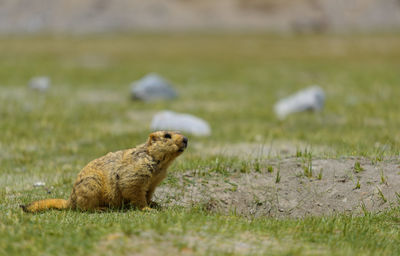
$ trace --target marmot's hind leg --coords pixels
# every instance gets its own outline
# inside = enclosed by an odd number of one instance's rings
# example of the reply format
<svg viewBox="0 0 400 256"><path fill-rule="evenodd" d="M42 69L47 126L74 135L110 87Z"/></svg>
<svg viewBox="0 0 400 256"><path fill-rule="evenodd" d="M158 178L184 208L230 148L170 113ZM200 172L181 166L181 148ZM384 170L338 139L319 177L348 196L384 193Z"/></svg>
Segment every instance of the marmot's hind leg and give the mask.
<svg viewBox="0 0 400 256"><path fill-rule="evenodd" d="M71 200L75 209L86 211L95 211L103 209L102 200L103 197L102 192L102 186L101 182L100 177L92 176L83 178L74 185L73 191L71 195Z"/></svg>

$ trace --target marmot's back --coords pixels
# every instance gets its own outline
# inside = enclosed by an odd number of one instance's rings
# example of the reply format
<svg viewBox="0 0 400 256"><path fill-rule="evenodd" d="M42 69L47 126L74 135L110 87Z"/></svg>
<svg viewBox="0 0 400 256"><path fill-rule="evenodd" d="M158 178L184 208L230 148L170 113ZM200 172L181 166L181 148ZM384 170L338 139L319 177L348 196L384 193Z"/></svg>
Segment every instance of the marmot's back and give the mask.
<svg viewBox="0 0 400 256"><path fill-rule="evenodd" d="M81 171L78 175L78 179L80 174L81 175L89 172L92 170L99 170L107 172L107 171L111 171L117 168L121 163L123 159L124 152L128 150L121 150L114 152L110 152L103 156L99 158L93 160L86 165Z"/></svg>

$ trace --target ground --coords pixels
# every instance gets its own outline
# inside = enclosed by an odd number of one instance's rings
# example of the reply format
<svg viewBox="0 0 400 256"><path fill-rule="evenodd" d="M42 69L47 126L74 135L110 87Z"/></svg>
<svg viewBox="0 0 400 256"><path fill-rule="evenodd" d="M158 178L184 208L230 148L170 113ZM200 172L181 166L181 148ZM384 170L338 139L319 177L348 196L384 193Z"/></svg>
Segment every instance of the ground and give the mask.
<svg viewBox="0 0 400 256"><path fill-rule="evenodd" d="M5 34L49 32L56 33L93 33L136 30L143 31L202 31L222 29L248 31L308 32L339 31L347 33L353 31L375 31L400 29L400 3L396 0L381 1L377 0L347 0L345 4L337 1L323 0L221 0L217 2L210 0L197 1L189 0L150 0L146 1L136 0L110 0L62 1L42 0L38 2L33 2L29 0L2 0L0 14L0 33Z"/></svg>
<svg viewBox="0 0 400 256"><path fill-rule="evenodd" d="M400 253L399 168L399 94L400 40L397 34L344 36L334 35L305 35L301 36L188 34L152 35L127 35L4 37L0 39L0 162L0 255L68 255L75 254L126 255L220 254L233 255L396 255ZM149 212L111 210L103 213L86 213L70 211L53 211L32 215L23 213L17 205L38 199L50 197L67 198L77 173L87 162L108 152L132 147L145 141L153 113L164 109L190 113L206 119L212 127L212 135L206 138L189 136L189 149L170 167L170 174L156 192L155 199L162 205L161 209ZM299 113L280 122L273 113L273 105L279 99L312 84L319 84L326 92L328 102L321 113ZM179 92L179 100L154 103L132 102L129 93L129 83L150 72L156 72L168 79ZM32 92L27 86L28 79L37 75L49 75L53 84L47 93ZM44 186L33 186L38 181L45 182Z"/></svg>
<svg viewBox="0 0 400 256"><path fill-rule="evenodd" d="M307 160L294 158L275 161L271 161L267 168L257 168L258 162L253 162L252 167L245 164L238 165L236 169L224 164L216 169L196 170L171 175L164 186L157 191L156 197L158 202L170 207L177 205L188 207L195 205L203 205L206 209L214 212L228 214L233 213L244 216L253 217L267 216L272 217L296 217L330 215L338 213L348 213L354 215L363 215L367 212L381 212L400 203L399 183L400 169L397 161L387 161L371 165L371 161L363 159L327 159ZM362 171L355 170L356 163L360 163ZM313 165L309 170L309 163Z"/></svg>

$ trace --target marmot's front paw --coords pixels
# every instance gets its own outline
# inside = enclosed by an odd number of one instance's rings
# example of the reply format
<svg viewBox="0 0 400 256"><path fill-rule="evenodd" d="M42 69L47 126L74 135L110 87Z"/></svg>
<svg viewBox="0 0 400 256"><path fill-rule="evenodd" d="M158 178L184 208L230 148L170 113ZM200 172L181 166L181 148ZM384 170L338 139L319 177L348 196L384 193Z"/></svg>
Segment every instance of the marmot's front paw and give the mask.
<svg viewBox="0 0 400 256"><path fill-rule="evenodd" d="M154 209L151 208L147 206L145 208L144 206L141 210L141 211L150 212L154 210Z"/></svg>

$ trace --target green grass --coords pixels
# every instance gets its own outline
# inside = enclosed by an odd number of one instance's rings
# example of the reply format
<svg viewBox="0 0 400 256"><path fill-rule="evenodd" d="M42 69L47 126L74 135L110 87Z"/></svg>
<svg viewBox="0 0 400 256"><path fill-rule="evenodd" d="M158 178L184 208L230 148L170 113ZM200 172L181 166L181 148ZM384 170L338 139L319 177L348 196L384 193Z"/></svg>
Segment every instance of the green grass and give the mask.
<svg viewBox="0 0 400 256"><path fill-rule="evenodd" d="M329 217L314 217L298 220L282 220L270 218L246 219L234 215L228 216L222 216L215 214L210 214L198 208L188 209L170 209L159 212L147 213L133 211L97 213L63 212L52 211L36 215L28 215L9 209L3 210L1 226L0 253L4 255L38 254L43 255L62 255L96 253L109 254L113 253L120 254L139 252L148 246L152 246L157 251L169 248L180 251L184 248L188 248L194 252L201 254L207 253L230 254L236 243L243 243L245 254L298 255L396 255L400 253L400 249L397 242L400 237L398 230L400 219L399 212L395 210L379 215L368 214L362 217L343 216Z"/></svg>
<svg viewBox="0 0 400 256"><path fill-rule="evenodd" d="M400 251L399 237L400 210L396 208L381 214L366 214L361 217L341 215L329 217L311 217L303 219L245 218L232 214L225 216L210 213L198 206L170 209L149 213L135 211L96 213L65 212L51 211L42 214L28 215L21 212L19 204L47 197L67 198L77 173L87 162L110 151L131 147L143 142L148 134L152 115L163 108L195 114L207 120L212 126L212 136L205 138L189 137L189 148L170 169L177 172L189 169L205 169L223 174L232 167L246 173L265 168L257 162L245 161L230 157L209 154L207 149L234 143L270 143L275 141L302 142L318 157L365 156L376 162L399 154L400 96L400 39L399 35L319 36L224 35L182 35L119 35L75 37L49 36L25 37L2 37L0 41L0 255L38 255L129 254L135 252L150 253L152 248L159 250L168 249L172 254L186 251L202 254L341 255L398 255ZM318 84L326 90L327 100L324 111L316 114L302 113L290 116L284 121L277 120L273 112L273 105L279 99L311 84ZM179 100L149 104L129 101L129 83L150 72L157 72L174 83L180 94ZM26 89L27 80L36 75L49 75L54 83L49 92L43 95ZM35 181L46 181L46 189L32 187ZM278 168L274 174L280 179Z"/></svg>

